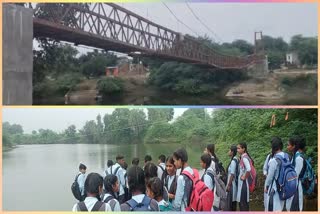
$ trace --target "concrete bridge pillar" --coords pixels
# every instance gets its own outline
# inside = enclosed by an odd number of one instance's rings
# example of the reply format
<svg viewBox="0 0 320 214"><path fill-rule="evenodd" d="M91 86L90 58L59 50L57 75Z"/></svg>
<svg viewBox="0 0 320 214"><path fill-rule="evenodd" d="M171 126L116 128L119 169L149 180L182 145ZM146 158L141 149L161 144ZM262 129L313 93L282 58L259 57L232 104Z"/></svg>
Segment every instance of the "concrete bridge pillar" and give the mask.
<svg viewBox="0 0 320 214"><path fill-rule="evenodd" d="M265 58L256 62L252 65L248 67L248 75L252 77L263 77L267 76L269 72L268 65L268 58L266 54Z"/></svg>
<svg viewBox="0 0 320 214"><path fill-rule="evenodd" d="M12 4L3 4L3 51L3 77L2 81L3 89L3 105L32 105L32 83L33 61L33 49L32 51L33 43L33 13L32 9L24 8L24 7Z"/></svg>

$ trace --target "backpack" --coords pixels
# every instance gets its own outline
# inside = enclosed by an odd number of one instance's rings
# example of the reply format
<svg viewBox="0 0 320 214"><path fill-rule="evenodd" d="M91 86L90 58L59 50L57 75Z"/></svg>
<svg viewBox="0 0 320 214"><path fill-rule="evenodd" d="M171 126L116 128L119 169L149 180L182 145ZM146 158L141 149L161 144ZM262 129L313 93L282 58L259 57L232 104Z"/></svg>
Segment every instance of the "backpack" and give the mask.
<svg viewBox="0 0 320 214"><path fill-rule="evenodd" d="M303 167L301 172L299 176L299 178L301 181L303 192L304 195L310 195L314 192L315 182L315 175L313 169L311 165L311 158L309 158L307 159L304 155L299 153L300 155L303 159Z"/></svg>
<svg viewBox="0 0 320 214"><path fill-rule="evenodd" d="M201 179L204 183L204 175L206 175L210 176L210 177L212 181L213 187L212 192L214 190L215 184L215 179L213 173L210 172L206 170L206 171L203 175Z"/></svg>
<svg viewBox="0 0 320 214"><path fill-rule="evenodd" d="M298 178L294 168L291 162L287 159L279 155L276 155L275 158L278 163L279 167L279 173L278 178L274 179L276 180L276 185L280 200L284 200L288 199L293 196L296 192L297 190L297 186Z"/></svg>
<svg viewBox="0 0 320 214"><path fill-rule="evenodd" d="M105 211L105 203L101 202L102 201L97 201L93 207L91 211ZM79 202L78 205L78 209L79 207L78 211L83 211L88 212L88 210L84 202Z"/></svg>
<svg viewBox="0 0 320 214"><path fill-rule="evenodd" d="M78 177L82 174L80 172L75 178L75 179L71 186L71 190L75 198L80 201L82 200L81 192L80 190L79 183L77 181Z"/></svg>
<svg viewBox="0 0 320 214"><path fill-rule="evenodd" d="M234 178L236 186L238 186L238 180L240 172L239 167L239 160L234 158L233 157L232 161L235 161L236 165L235 177Z"/></svg>
<svg viewBox="0 0 320 214"><path fill-rule="evenodd" d="M113 212L116 204L116 201L112 199L116 199L111 195L109 196L102 202L107 203L110 205L110 206L112 210Z"/></svg>
<svg viewBox="0 0 320 214"><path fill-rule="evenodd" d="M192 182L191 192L189 197L188 204L185 209L187 211L211 211L213 203L214 196L213 191L210 190L204 183L204 182L199 179L199 174L197 170L193 169L194 176L187 171L183 171L182 174L183 175Z"/></svg>
<svg viewBox="0 0 320 214"><path fill-rule="evenodd" d="M227 177L228 177L226 172L221 162L219 161L215 161L217 160L212 157L212 161L214 162L215 166L215 170L217 175L220 175L221 180L226 184L227 182Z"/></svg>
<svg viewBox="0 0 320 214"><path fill-rule="evenodd" d="M110 170L111 174L116 175L118 171L120 168L120 166L119 166L116 168L114 174L112 171L112 165Z"/></svg>
<svg viewBox="0 0 320 214"><path fill-rule="evenodd" d="M254 192L256 187L257 181L257 175L255 167L254 168L253 163L252 161L246 153L240 161L239 166L240 164L243 168L244 166L243 158L247 158L249 161L251 170L250 172L250 176L248 177L249 191L250 192Z"/></svg>
<svg viewBox="0 0 320 214"><path fill-rule="evenodd" d="M157 207L152 207L152 203L151 205L152 199L145 195L141 203L137 203L134 199L130 199L130 200L124 203L129 206L130 210L131 211L159 211L158 205L156 202Z"/></svg>
<svg viewBox="0 0 320 214"><path fill-rule="evenodd" d="M171 203L169 202L170 203L166 202L165 205L159 205L159 210L162 211L172 211L173 209L173 207Z"/></svg>

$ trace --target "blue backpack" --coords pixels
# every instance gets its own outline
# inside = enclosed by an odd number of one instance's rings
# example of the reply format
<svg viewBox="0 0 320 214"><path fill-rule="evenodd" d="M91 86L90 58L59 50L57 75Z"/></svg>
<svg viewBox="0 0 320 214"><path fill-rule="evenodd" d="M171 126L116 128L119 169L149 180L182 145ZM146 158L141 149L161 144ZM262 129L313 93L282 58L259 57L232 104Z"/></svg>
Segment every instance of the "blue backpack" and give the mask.
<svg viewBox="0 0 320 214"><path fill-rule="evenodd" d="M279 175L277 179L276 180L277 192L278 190L280 200L284 200L288 199L293 196L296 192L297 190L298 178L294 168L292 164L288 159L283 157L279 155L276 155L275 158L278 163L279 167Z"/></svg>
<svg viewBox="0 0 320 214"><path fill-rule="evenodd" d="M303 159L303 167L301 172L299 176L299 178L301 181L302 186L304 195L310 195L314 192L315 182L315 175L313 169L311 165L311 158L309 158L307 159L304 155L299 153L299 157L300 155Z"/></svg>
<svg viewBox="0 0 320 214"><path fill-rule="evenodd" d="M136 202L134 199L131 199L125 203L130 206L130 211L159 211L158 203L152 204L152 199L145 195L141 203Z"/></svg>

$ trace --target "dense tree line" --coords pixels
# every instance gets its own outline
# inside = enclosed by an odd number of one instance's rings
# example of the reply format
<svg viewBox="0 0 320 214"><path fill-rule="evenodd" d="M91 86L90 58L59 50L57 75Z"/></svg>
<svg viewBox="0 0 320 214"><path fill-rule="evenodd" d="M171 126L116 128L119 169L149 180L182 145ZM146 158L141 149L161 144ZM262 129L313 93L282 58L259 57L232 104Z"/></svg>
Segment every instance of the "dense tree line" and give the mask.
<svg viewBox="0 0 320 214"><path fill-rule="evenodd" d="M143 59L144 64L148 65L151 71L150 78L150 83L157 86L162 89L166 89L189 94L201 94L214 91L216 89L227 84L247 78L244 72L236 71L232 70L228 71L220 72L216 70L183 63L173 62L168 62L151 59ZM317 66L317 37L304 37L301 35L292 36L290 43L285 42L281 37L277 38L274 38L270 36L263 36L262 43L264 47L265 53L268 57L269 67L272 70L280 68L281 65L286 63L286 54L290 51L296 52L302 65L305 65L310 67ZM237 56L242 56L249 55L254 53L254 46L251 44L243 40L237 40L231 43L217 44L206 37L204 38L198 38L198 41L222 54Z"/></svg>
<svg viewBox="0 0 320 214"><path fill-rule="evenodd" d="M18 144L39 144L62 143L71 144L75 143L98 144L133 144L137 143L156 144L169 144L176 143L186 145L204 145L210 143L216 143L217 155L226 163L228 162L226 153L230 145L244 141L248 143L248 149L250 153L256 161L258 169L261 169L264 159L270 150L270 140L272 136L278 136L282 138L286 147L286 143L290 137L297 135L301 135L306 138L307 146L307 154L315 160L317 160L317 109L311 109L216 109L210 113L203 109L188 109L179 117L172 121L174 112L172 108L160 109L148 109L147 115L142 109L135 109L120 108L110 113L103 116L99 115L93 120L87 121L83 127L78 129L73 124L66 128L63 132L59 133L46 129L40 129L29 134L24 133L21 126L15 124L3 123L3 146L8 147ZM273 114L276 119L276 123L270 128L270 122Z"/></svg>

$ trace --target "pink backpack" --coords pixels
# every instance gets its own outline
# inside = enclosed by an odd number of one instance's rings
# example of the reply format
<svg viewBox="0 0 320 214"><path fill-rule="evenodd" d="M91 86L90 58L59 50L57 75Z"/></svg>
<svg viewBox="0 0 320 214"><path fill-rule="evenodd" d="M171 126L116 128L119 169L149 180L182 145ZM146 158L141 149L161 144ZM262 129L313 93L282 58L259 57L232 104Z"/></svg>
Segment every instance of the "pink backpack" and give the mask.
<svg viewBox="0 0 320 214"><path fill-rule="evenodd" d="M252 161L246 153L245 153L243 157L240 161L240 166L243 167L244 167L244 165L243 158L247 158L249 161L251 170L250 172L250 176L248 178L249 190L250 192L254 192L255 188L256 188L257 178L256 170L254 166L253 167L253 163Z"/></svg>
<svg viewBox="0 0 320 214"><path fill-rule="evenodd" d="M200 178L199 180L199 174L197 170L193 168L193 171L194 175L193 175L186 171L183 171L182 174L188 177L192 182L192 189L190 197L189 204L186 208L186 211L211 211L213 204L214 196L213 191L208 188Z"/></svg>

